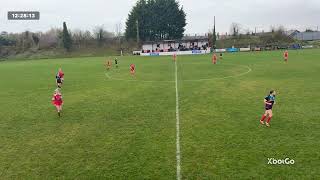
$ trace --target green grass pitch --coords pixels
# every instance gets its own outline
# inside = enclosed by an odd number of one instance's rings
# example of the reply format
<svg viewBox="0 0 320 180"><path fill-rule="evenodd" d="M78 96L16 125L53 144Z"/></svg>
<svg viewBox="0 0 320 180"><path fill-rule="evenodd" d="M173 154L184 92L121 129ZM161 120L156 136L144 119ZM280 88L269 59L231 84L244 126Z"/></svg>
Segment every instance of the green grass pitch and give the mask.
<svg viewBox="0 0 320 180"><path fill-rule="evenodd" d="M176 179L176 109L175 64L170 57L119 57L119 69L114 68L107 72L103 66L106 58L82 58L0 62L0 179ZM177 56L180 127L181 169L182 179L320 179L320 173L320 50L289 51L289 63L285 64L282 59L282 51L227 54L214 66L209 55ZM65 82L62 90L64 101L63 117L59 119L50 101L55 87L55 74L60 65L65 73ZM264 111L263 99L272 88L278 92L271 128L259 125L259 119ZM287 157L296 161L294 165L268 165L268 158L283 159ZM136 65L136 77L130 77L129 66L132 62Z"/></svg>

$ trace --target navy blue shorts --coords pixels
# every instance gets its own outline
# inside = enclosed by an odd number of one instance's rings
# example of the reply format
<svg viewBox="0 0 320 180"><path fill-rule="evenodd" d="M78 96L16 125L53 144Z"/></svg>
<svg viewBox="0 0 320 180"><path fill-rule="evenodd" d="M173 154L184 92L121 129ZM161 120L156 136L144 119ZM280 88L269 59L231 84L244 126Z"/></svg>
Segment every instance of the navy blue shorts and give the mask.
<svg viewBox="0 0 320 180"><path fill-rule="evenodd" d="M272 106L267 106L266 105L265 110L272 110Z"/></svg>

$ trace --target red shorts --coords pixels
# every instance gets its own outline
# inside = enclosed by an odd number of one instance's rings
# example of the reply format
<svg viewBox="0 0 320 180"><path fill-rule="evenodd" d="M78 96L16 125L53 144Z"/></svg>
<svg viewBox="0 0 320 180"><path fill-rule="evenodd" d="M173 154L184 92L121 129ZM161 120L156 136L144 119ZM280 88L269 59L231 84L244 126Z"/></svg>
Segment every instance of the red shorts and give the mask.
<svg viewBox="0 0 320 180"><path fill-rule="evenodd" d="M53 101L53 105L56 106L61 106L63 103L64 102L58 101Z"/></svg>

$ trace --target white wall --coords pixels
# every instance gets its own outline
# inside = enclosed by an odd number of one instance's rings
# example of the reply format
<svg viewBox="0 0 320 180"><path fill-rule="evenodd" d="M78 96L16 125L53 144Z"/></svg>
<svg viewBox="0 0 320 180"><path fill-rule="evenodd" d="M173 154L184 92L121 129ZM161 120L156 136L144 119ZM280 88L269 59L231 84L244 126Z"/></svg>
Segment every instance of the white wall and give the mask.
<svg viewBox="0 0 320 180"><path fill-rule="evenodd" d="M170 47L170 46L177 49L179 47L179 43L177 42L173 43L171 42L169 43L160 43L160 49L164 49L162 50L169 49ZM151 44L146 44L142 45L142 49L144 50L148 50L153 51L151 50L156 50L157 47L157 43L152 43L154 44L149 43ZM198 43L198 47L202 47L202 46L207 44L209 42L205 41L200 41L202 42L196 42L193 44L197 45ZM183 42L185 43L180 43L187 48L189 48L191 46L191 42Z"/></svg>
<svg viewBox="0 0 320 180"><path fill-rule="evenodd" d="M152 44L144 44L142 47L143 50L152 50Z"/></svg>
<svg viewBox="0 0 320 180"><path fill-rule="evenodd" d="M184 51L170 52L166 52L150 53L142 53L139 55L144 56L171 56L175 54L180 55L188 55L203 54L209 54L210 52L210 48L207 50L191 51Z"/></svg>

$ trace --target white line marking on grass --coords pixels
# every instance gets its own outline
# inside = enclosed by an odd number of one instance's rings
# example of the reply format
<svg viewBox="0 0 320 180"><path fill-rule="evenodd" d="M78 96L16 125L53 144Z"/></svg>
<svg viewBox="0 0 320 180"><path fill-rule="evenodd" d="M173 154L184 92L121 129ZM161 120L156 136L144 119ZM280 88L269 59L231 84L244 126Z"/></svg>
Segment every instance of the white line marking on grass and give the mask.
<svg viewBox="0 0 320 180"><path fill-rule="evenodd" d="M192 82L207 81L223 79L232 78L243 76L251 72L252 70L249 66L243 65L237 65L240 66L247 68L247 71L243 73L240 73L235 75L220 77L211 78L197 79L192 80L192 79L181 80L179 81L188 82ZM110 75L106 73L106 77L111 80L125 81L128 82L139 82L156 83L154 82L161 83L172 83L176 81L164 81L158 80L160 81L146 80L137 80L131 79L133 80L126 79L114 78L110 76Z"/></svg>
<svg viewBox="0 0 320 180"><path fill-rule="evenodd" d="M132 80L128 79L123 79L111 77L109 74L105 73L106 77L111 80L123 81L128 82L142 82L153 83L157 82L157 83L161 82L159 83L172 83L176 81L166 81L158 80L160 81L145 80L140 80L130 79Z"/></svg>
<svg viewBox="0 0 320 180"><path fill-rule="evenodd" d="M249 66L241 65L237 65L240 66L247 68L247 71L243 73L240 73L235 75L220 77L213 78L199 79L191 80L193 79L189 80L184 80L182 81L190 82L205 81L216 80L220 79L224 79L238 77L243 76L251 72L252 70Z"/></svg>
<svg viewBox="0 0 320 180"><path fill-rule="evenodd" d="M111 79L110 75L107 73L105 73L106 77L109 79Z"/></svg>
<svg viewBox="0 0 320 180"><path fill-rule="evenodd" d="M175 80L176 98L176 166L177 180L181 180L181 160L180 143L180 125L179 108L179 101L178 84L178 73L177 61L175 61Z"/></svg>

